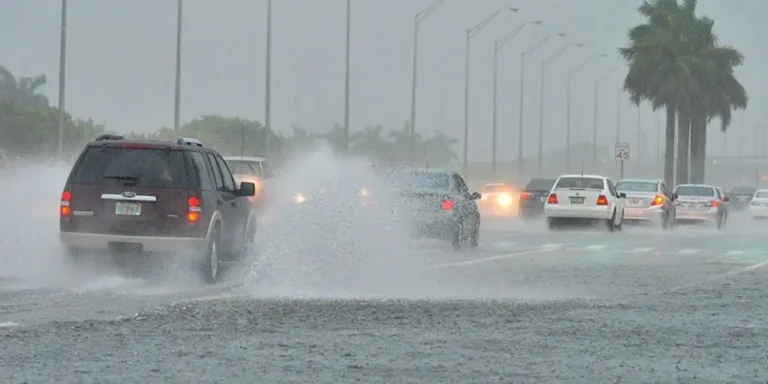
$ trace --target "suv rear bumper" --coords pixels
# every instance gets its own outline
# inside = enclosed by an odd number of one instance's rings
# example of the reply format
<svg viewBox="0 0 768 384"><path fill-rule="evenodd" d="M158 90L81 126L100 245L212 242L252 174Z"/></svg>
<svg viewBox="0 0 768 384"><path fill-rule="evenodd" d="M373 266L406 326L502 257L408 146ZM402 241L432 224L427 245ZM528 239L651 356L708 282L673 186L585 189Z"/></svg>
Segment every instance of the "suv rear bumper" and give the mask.
<svg viewBox="0 0 768 384"><path fill-rule="evenodd" d="M68 232L60 232L60 239L61 243L72 248L91 250L110 250L113 245L140 245L143 252L182 252L199 251L205 249L207 245L207 238L161 237L131 236Z"/></svg>

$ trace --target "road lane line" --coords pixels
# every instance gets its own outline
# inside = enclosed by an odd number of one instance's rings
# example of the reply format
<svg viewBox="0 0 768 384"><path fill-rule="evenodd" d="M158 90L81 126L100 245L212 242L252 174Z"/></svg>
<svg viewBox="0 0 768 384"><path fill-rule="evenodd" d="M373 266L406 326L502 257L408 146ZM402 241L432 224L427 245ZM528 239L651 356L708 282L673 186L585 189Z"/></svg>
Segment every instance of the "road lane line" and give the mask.
<svg viewBox="0 0 768 384"><path fill-rule="evenodd" d="M605 245L600 244L596 244L594 245L590 245L586 247L585 248L585 249L590 250L599 250L605 248Z"/></svg>
<svg viewBox="0 0 768 384"><path fill-rule="evenodd" d="M541 248L560 248L564 246L565 246L565 244L551 243L546 243L542 245L541 244Z"/></svg>
<svg viewBox="0 0 768 384"><path fill-rule="evenodd" d="M651 247L645 247L643 248L636 248L631 251L634 253L641 253L646 252L650 252L654 249Z"/></svg>
<svg viewBox="0 0 768 384"><path fill-rule="evenodd" d="M699 252L699 250L697 249L683 249L678 252L681 254L694 254Z"/></svg>
<svg viewBox="0 0 768 384"><path fill-rule="evenodd" d="M433 266L427 269L442 269L454 267L465 266L512 258L534 254L550 252L560 250L561 248L550 247L543 249L536 249L488 257L458 262L446 263Z"/></svg>
<svg viewBox="0 0 768 384"><path fill-rule="evenodd" d="M502 248L507 247L512 247L516 245L517 244L516 242L500 241L499 242L495 242L494 245L496 247Z"/></svg>
<svg viewBox="0 0 768 384"><path fill-rule="evenodd" d="M746 253L745 251L730 251L726 253L726 256L738 256L742 255Z"/></svg>
<svg viewBox="0 0 768 384"><path fill-rule="evenodd" d="M737 275L743 273L759 269L768 265L768 260L766 260L761 262L744 267L735 269L727 272L703 278L697 281L666 289L659 290L652 293L658 295L665 294L702 285L702 284L719 280Z"/></svg>

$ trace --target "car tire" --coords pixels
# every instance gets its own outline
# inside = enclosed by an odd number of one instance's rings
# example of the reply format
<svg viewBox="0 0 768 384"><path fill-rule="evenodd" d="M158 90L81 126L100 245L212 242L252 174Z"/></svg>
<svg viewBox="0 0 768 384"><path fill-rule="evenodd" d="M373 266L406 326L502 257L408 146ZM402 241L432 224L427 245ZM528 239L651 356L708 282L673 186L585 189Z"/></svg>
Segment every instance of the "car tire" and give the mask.
<svg viewBox="0 0 768 384"><path fill-rule="evenodd" d="M607 220L607 228L609 232L613 232L616 228L615 223L614 225L616 214L615 210L614 210L610 219Z"/></svg>
<svg viewBox="0 0 768 384"><path fill-rule="evenodd" d="M470 234L469 242L469 246L474 249L475 248L479 245L480 229L479 221L473 226L473 230L471 236Z"/></svg>
<svg viewBox="0 0 768 384"><path fill-rule="evenodd" d="M463 238L463 223L457 223L454 228L454 233L452 234L452 238L451 242L453 247L453 249L457 251L461 249L462 242Z"/></svg>
<svg viewBox="0 0 768 384"><path fill-rule="evenodd" d="M220 251L221 237L219 227L216 227L211 235L211 236L205 251L201 255L198 262L199 272L204 281L209 284L213 284L217 282L220 274Z"/></svg>

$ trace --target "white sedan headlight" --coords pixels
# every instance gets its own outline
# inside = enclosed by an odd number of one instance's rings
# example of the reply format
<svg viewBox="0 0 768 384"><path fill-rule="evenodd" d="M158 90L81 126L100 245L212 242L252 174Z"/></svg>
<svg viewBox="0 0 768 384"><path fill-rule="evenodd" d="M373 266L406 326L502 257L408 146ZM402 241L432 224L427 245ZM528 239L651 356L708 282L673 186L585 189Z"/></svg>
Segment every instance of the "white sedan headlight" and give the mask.
<svg viewBox="0 0 768 384"><path fill-rule="evenodd" d="M294 201L299 204L306 202L307 199L306 198L303 193L297 193L294 197Z"/></svg>

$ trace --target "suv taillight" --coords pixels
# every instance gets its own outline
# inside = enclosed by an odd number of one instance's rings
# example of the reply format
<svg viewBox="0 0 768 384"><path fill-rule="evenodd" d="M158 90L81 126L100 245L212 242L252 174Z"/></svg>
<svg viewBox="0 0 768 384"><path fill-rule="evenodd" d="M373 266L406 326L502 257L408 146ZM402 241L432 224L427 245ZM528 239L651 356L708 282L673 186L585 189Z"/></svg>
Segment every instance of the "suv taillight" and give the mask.
<svg viewBox="0 0 768 384"><path fill-rule="evenodd" d="M60 205L60 216L63 217L69 217L71 213L71 208L70 204L72 199L72 195L70 191L66 190L62 193Z"/></svg>
<svg viewBox="0 0 768 384"><path fill-rule="evenodd" d="M188 197L188 204L187 221L190 223L195 223L199 221L200 217L200 212L202 211L201 207L201 203L199 198L195 196Z"/></svg>

